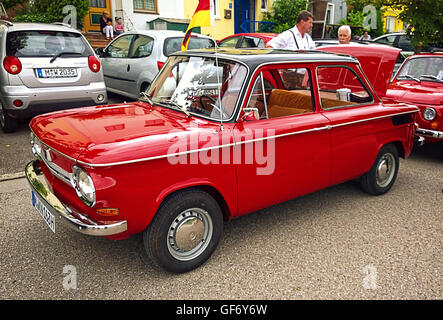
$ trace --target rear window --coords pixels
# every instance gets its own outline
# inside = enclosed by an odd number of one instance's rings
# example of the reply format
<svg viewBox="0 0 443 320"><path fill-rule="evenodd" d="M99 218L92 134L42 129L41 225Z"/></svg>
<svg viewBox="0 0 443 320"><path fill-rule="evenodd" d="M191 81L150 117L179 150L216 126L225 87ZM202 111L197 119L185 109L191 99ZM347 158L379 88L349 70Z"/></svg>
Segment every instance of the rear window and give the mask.
<svg viewBox="0 0 443 320"><path fill-rule="evenodd" d="M163 49L163 55L168 56L175 52L180 51L183 40L183 37L174 37L170 38L166 38ZM215 47L215 44L213 40L208 38L203 38L195 37L191 36L188 45L188 50L195 49L202 49Z"/></svg>
<svg viewBox="0 0 443 320"><path fill-rule="evenodd" d="M87 42L81 34L69 32L51 31L17 31L8 33L6 43L6 49L7 55L19 57L40 57L53 56L63 52L68 53L72 53L76 55L86 56L93 55L93 53Z"/></svg>

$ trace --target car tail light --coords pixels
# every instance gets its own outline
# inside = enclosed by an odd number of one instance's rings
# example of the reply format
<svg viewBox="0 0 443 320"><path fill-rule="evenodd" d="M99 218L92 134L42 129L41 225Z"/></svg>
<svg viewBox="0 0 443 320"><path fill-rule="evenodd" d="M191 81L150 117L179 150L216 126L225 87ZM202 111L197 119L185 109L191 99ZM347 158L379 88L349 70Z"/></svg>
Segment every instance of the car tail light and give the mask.
<svg viewBox="0 0 443 320"><path fill-rule="evenodd" d="M4 67L8 73L12 74L16 74L20 73L22 69L22 65L20 61L17 57L13 56L6 56L3 61Z"/></svg>
<svg viewBox="0 0 443 320"><path fill-rule="evenodd" d="M98 57L93 56L89 56L88 59L88 64L91 71L95 72L99 72L100 70L100 61L96 58Z"/></svg>
<svg viewBox="0 0 443 320"><path fill-rule="evenodd" d="M164 66L165 62L159 61L157 61L158 70L160 71L163 66Z"/></svg>

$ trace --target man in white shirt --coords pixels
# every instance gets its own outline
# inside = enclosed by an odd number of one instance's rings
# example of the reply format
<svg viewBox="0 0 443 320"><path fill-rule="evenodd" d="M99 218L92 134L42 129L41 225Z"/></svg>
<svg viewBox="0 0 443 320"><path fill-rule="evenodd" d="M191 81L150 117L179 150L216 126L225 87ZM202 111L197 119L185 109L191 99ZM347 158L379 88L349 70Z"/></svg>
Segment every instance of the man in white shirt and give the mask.
<svg viewBox="0 0 443 320"><path fill-rule="evenodd" d="M270 47L274 48L296 50L308 50L315 49L315 44L312 39L308 33L313 25L313 18L312 14L308 11L302 10L298 16L297 20L297 24L292 28L283 32L276 37L272 39L267 43L266 47Z"/></svg>

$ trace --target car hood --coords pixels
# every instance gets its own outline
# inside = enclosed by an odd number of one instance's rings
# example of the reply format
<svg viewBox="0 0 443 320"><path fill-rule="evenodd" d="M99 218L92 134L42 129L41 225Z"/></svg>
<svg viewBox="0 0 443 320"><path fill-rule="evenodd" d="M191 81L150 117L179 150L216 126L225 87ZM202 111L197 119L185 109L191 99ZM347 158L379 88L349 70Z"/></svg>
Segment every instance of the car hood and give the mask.
<svg viewBox="0 0 443 320"><path fill-rule="evenodd" d="M188 117L182 112L160 107L152 107L148 104L143 102L114 105L98 106L59 111L35 117L30 124L31 129L41 141L53 149L81 163L99 166L103 166L164 156L182 151L188 151L188 136L193 134L208 135L213 134L219 127L218 123L194 117ZM199 141L194 147L199 148L203 141Z"/></svg>
<svg viewBox="0 0 443 320"><path fill-rule="evenodd" d="M379 97L384 97L396 62L401 51L400 49L382 45L347 44L349 45L338 45L324 46L317 48L317 50L345 54L353 56L358 59L363 70L370 83Z"/></svg>
<svg viewBox="0 0 443 320"><path fill-rule="evenodd" d="M413 103L418 104L439 105L443 105L443 85L436 83L428 82L423 80L420 84L413 81L406 80L408 81L396 81L390 84L386 94L386 98L401 102Z"/></svg>

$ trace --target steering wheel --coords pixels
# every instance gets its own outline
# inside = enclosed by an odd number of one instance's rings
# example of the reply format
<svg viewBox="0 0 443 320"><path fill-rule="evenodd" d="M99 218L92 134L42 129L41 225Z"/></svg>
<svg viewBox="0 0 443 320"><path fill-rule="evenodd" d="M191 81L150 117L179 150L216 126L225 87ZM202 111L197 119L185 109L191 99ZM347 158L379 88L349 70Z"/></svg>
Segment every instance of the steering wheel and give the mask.
<svg viewBox="0 0 443 320"><path fill-rule="evenodd" d="M202 98L206 98L210 100L212 102L211 106L221 113L224 119L225 117L228 118L230 118L229 117L223 109L222 105L221 107L217 106L216 101L217 100L211 97L212 96L205 95L201 95L199 99L200 105L201 105L203 109L207 110L205 107L205 106L202 101Z"/></svg>

